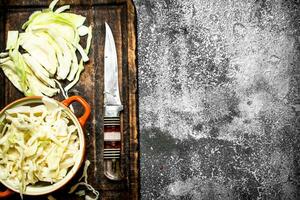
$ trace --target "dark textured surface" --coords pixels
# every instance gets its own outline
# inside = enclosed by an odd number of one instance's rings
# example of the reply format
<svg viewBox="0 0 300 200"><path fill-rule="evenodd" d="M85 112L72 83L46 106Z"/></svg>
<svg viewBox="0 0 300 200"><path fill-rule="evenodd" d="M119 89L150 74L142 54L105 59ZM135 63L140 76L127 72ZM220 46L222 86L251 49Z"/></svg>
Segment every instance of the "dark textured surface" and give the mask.
<svg viewBox="0 0 300 200"><path fill-rule="evenodd" d="M141 150L141 191L142 199L164 199L221 200L284 199L295 200L300 199L300 135L299 131L300 93L300 26L299 1L269 0L232 1L214 0L210 1L200 0L185 1L181 0L135 0L137 10L138 22L139 99Z"/></svg>

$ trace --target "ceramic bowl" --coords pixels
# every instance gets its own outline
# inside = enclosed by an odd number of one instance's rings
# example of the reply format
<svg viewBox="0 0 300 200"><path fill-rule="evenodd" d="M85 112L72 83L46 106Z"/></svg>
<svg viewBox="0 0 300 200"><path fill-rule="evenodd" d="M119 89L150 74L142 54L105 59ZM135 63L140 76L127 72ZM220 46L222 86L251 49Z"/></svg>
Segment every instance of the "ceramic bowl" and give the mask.
<svg viewBox="0 0 300 200"><path fill-rule="evenodd" d="M68 172L64 178L57 182L52 184L47 184L37 183L33 185L28 185L23 193L23 194L28 195L42 195L50 193L57 190L61 188L71 180L75 175L78 171L83 162L85 154L85 140L83 128L91 112L89 104L80 96L73 96L61 102L56 101L58 105L63 108L68 117L78 129L79 144L79 152L80 154L75 162L73 166ZM1 110L0 115L0 122L5 117L4 114L7 109L16 108L14 107L22 106L37 105L42 104L42 97L33 96L31 97L27 97L19 99L11 103ZM7 189L6 191L0 192L0 198L5 198L9 196L15 192L19 193L20 191L12 186L10 182L6 180L0 180L0 181ZM83 115L77 118L75 115L68 107L72 102L77 102L81 104L85 110Z"/></svg>

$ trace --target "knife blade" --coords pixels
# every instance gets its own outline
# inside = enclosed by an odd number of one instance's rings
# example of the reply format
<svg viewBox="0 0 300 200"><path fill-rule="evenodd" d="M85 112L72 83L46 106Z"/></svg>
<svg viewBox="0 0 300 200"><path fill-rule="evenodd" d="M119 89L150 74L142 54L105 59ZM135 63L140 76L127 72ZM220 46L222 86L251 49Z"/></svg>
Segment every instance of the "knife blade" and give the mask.
<svg viewBox="0 0 300 200"><path fill-rule="evenodd" d="M121 110L122 111L123 110L123 106L121 103L119 91L118 72L117 54L115 44L114 38L111 30L108 24L105 21L106 32L105 39L104 60L104 95L105 117L118 117Z"/></svg>

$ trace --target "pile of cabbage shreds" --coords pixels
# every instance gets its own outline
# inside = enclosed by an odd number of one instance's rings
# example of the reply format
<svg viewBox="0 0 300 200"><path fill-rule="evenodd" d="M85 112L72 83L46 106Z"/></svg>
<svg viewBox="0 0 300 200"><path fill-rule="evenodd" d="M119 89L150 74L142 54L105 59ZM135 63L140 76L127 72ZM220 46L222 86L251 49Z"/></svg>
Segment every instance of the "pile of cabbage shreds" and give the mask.
<svg viewBox="0 0 300 200"><path fill-rule="evenodd" d="M0 179L9 182L15 188L19 190L21 195L26 190L26 186L34 184L41 181L51 184L57 182L65 177L71 167L73 166L80 155L79 150L80 147L78 133L78 129L68 117L63 108L57 106L56 102L51 99L43 97L43 104L35 106L21 106L6 110L4 119L0 122L2 129L0 133Z"/></svg>
<svg viewBox="0 0 300 200"><path fill-rule="evenodd" d="M89 60L88 56L92 35L92 27L83 25L87 17L63 11L70 9L69 5L62 6L54 10L54 8L58 0L53 0L48 9L34 12L29 18L29 20L23 24L22 29L26 31L21 33L17 31L8 31L6 47L6 52L0 53L0 66L9 80L12 82L15 87L27 96L37 95L38 96L53 96L60 91L56 86L61 84L56 80L68 80L68 85L64 88L66 92L78 82L80 75L84 68L83 63ZM80 44L80 36L87 36L86 45L85 50ZM79 63L76 54L78 51L81 56Z"/></svg>

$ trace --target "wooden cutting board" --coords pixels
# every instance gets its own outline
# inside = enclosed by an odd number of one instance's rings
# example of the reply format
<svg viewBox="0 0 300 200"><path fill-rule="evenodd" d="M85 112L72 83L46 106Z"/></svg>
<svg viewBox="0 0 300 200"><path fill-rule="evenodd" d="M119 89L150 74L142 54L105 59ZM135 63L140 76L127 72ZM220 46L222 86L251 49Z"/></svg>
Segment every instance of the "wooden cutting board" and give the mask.
<svg viewBox="0 0 300 200"><path fill-rule="evenodd" d="M88 173L88 182L96 189L100 191L101 199L126 199L130 200L139 199L139 154L137 102L137 75L136 52L136 13L132 0L88 0L86 1L76 0L70 1L60 1L59 5L71 4L71 12L83 15L87 17L87 24L93 25L93 38L89 56L90 60L85 66L85 70L81 75L79 83L70 90L69 96L75 95L79 95L85 98L92 108L91 116L86 127L86 144L87 142L86 156L91 162ZM107 22L110 26L114 35L118 55L119 75L119 80L122 86L120 90L122 102L124 106L124 111L122 117L123 147L122 154L122 164L126 177L123 181L117 182L110 181L106 179L103 173L103 90L104 79L103 75L105 31L105 27L104 22ZM21 26L28 18L32 12L48 7L50 0L2 0L0 3L0 51L4 50L8 30L17 30L21 31ZM9 81L0 70L0 108L2 108L7 104L23 96ZM56 199L80 199L73 195L67 194L70 186L76 182L76 178L63 189L52 194ZM77 115L80 115L81 109L80 105L74 104ZM23 199L46 199L46 197L26 197ZM62 96L58 95L53 98L59 100L63 100ZM15 195L10 199L17 199L19 195Z"/></svg>

